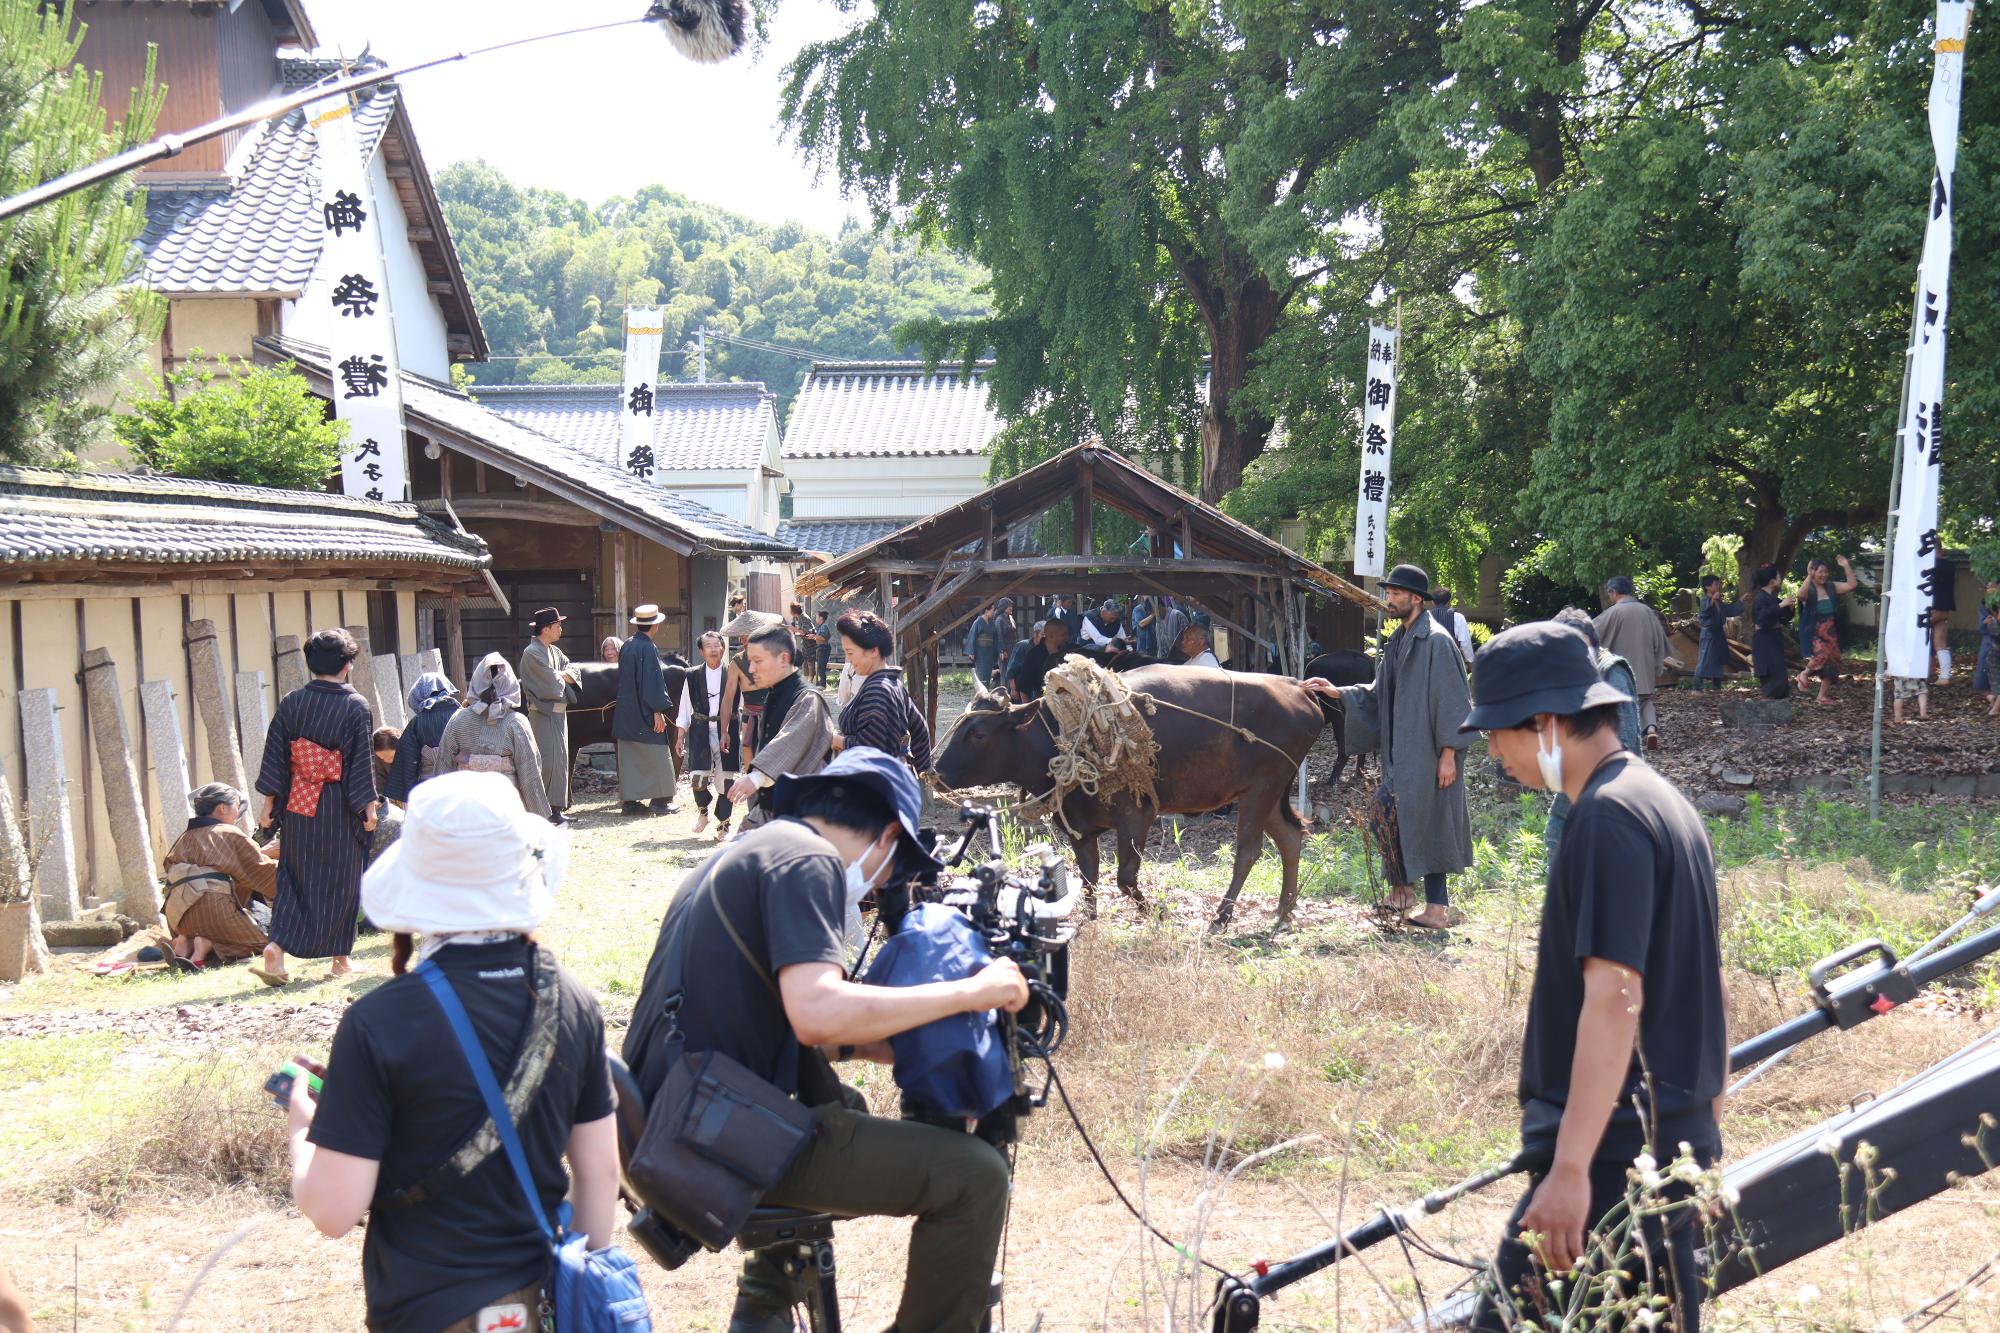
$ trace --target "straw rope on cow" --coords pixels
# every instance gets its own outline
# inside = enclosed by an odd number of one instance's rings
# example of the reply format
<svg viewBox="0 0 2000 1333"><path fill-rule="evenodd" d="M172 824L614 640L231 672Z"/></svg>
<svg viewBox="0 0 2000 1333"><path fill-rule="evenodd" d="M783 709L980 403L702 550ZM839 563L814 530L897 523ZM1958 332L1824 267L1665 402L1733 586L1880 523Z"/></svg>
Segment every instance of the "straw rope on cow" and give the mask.
<svg viewBox="0 0 2000 1333"><path fill-rule="evenodd" d="M1052 812L1070 837L1080 836L1062 806L1075 790L1107 800L1128 790L1139 804L1157 807L1157 761L1160 747L1142 713L1155 712L1158 703L1149 696L1133 693L1119 676L1080 656L1071 656L1046 674L1041 715L1057 749L1048 769L1054 784L1049 792L1020 806L1022 816L1039 820Z"/></svg>

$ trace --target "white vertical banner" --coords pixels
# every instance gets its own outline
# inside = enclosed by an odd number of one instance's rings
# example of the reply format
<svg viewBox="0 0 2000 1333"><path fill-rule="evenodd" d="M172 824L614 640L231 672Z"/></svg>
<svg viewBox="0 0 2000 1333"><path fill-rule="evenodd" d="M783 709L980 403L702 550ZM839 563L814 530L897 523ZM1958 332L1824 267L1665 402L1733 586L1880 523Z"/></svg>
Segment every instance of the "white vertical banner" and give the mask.
<svg viewBox="0 0 2000 1333"><path fill-rule="evenodd" d="M656 470L654 450L656 392L660 367L664 309L659 307L626 307L623 320L625 344L621 435L617 462L642 480L653 480Z"/></svg>
<svg viewBox="0 0 2000 1333"><path fill-rule="evenodd" d="M1371 322L1368 326L1368 344L1364 388L1363 426L1352 565L1357 576L1381 577L1385 572L1390 467L1394 433L1397 370L1400 354L1400 331Z"/></svg>
<svg viewBox="0 0 2000 1333"><path fill-rule="evenodd" d="M1935 163L1916 290L1908 390L1897 437L1902 456L1899 491L1896 497L1897 533L1883 615L1883 641L1888 675L1922 680L1929 675L1931 601L1936 579L1950 577L1949 567L1940 568L1938 523L1940 460L1953 199L1964 55L1970 7L1966 0L1940 0L1936 12L1935 65L1929 100L1929 118Z"/></svg>
<svg viewBox="0 0 2000 1333"><path fill-rule="evenodd" d="M316 283L307 299L325 299L331 304L328 338L335 413L350 426L342 462L342 491L348 495L395 501L408 500L408 475L398 357L376 205L353 130L351 105L345 94L309 104L306 116L317 140L321 215L325 236L319 263L329 282L322 290Z"/></svg>

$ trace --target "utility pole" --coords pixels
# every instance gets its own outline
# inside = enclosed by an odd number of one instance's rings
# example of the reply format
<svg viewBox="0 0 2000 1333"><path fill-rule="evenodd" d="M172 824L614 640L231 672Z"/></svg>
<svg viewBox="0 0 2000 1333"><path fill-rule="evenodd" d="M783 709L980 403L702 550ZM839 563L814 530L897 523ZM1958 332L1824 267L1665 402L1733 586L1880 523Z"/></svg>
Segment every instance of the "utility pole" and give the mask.
<svg viewBox="0 0 2000 1333"><path fill-rule="evenodd" d="M706 341L707 331L703 329L698 329L695 334L695 364L696 368L695 379L696 383L706 383Z"/></svg>

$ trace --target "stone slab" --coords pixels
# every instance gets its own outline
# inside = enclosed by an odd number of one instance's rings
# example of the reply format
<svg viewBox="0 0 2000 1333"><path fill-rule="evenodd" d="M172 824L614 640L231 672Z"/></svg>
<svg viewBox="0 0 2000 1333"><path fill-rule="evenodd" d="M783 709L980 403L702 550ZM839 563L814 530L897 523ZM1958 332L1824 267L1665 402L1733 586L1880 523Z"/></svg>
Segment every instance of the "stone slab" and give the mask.
<svg viewBox="0 0 2000 1333"><path fill-rule="evenodd" d="M45 922L69 921L80 911L75 846L56 697L54 689L20 690L18 697L21 714L26 795L25 844L35 883L40 912Z"/></svg>
<svg viewBox="0 0 2000 1333"><path fill-rule="evenodd" d="M396 667L399 674L401 691L406 695L408 690L426 669L422 653L404 653L397 656Z"/></svg>
<svg viewBox="0 0 2000 1333"><path fill-rule="evenodd" d="M1930 774L1884 774L1881 779L1881 792L1885 795L1932 795L1934 779Z"/></svg>
<svg viewBox="0 0 2000 1333"><path fill-rule="evenodd" d="M1932 793L1942 797L1970 798L1976 795L1980 775L1970 774L1942 774L1932 776Z"/></svg>
<svg viewBox="0 0 2000 1333"><path fill-rule="evenodd" d="M253 782L262 767L268 724L265 702L263 673L254 671L238 671L235 677L235 693L243 762L246 778Z"/></svg>
<svg viewBox="0 0 2000 1333"><path fill-rule="evenodd" d="M91 729L92 748L97 755L104 807L110 827L119 876L118 900L122 910L136 920L148 921L158 918L158 884L153 871L151 838L139 778L132 755L131 737L124 717L115 661L106 648L94 647L84 652L82 676Z"/></svg>
<svg viewBox="0 0 2000 1333"><path fill-rule="evenodd" d="M420 668L420 672L443 674L444 670L442 651L436 647L424 650L418 654Z"/></svg>
<svg viewBox="0 0 2000 1333"><path fill-rule="evenodd" d="M171 828L174 820L192 815L187 797L192 789L188 776L187 760L171 685L169 681L147 681L140 684L141 709L148 742L147 749L160 817Z"/></svg>
<svg viewBox="0 0 2000 1333"><path fill-rule="evenodd" d="M301 641L298 636L286 635L274 638L274 651L277 689L277 697L280 701L296 690L303 687L309 677L304 664Z"/></svg>
<svg viewBox="0 0 2000 1333"><path fill-rule="evenodd" d="M359 651L350 668L349 684L368 705L377 725L402 725L385 720L376 679L376 657L373 653L366 625L345 627L348 633L354 640Z"/></svg>
<svg viewBox="0 0 2000 1333"><path fill-rule="evenodd" d="M378 726L393 727L400 730L408 724L404 696L405 688L401 685L397 657L393 654L380 654L374 658L372 672L378 691L378 704L375 714Z"/></svg>
<svg viewBox="0 0 2000 1333"><path fill-rule="evenodd" d="M224 666L215 622L206 619L189 622L186 635L189 654L191 682L197 715L205 729L209 761L217 771L208 776L243 792L249 785L243 772L242 753L236 727L233 685Z"/></svg>
<svg viewBox="0 0 2000 1333"><path fill-rule="evenodd" d="M1695 805L1699 812L1725 818L1741 817L1747 810L1746 798L1729 793L1707 792L1697 798Z"/></svg>
<svg viewBox="0 0 2000 1333"><path fill-rule="evenodd" d="M1725 727L1746 728L1767 727L1788 724L1794 720L1795 708L1791 700L1770 700L1759 698L1725 696L1718 704L1719 717Z"/></svg>

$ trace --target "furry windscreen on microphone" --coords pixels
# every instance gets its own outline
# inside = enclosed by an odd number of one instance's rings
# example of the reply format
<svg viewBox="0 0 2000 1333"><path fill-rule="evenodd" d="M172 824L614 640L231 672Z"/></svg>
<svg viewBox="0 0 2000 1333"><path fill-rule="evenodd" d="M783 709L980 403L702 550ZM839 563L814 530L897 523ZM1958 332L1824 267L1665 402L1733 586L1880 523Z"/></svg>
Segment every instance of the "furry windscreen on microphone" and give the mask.
<svg viewBox="0 0 2000 1333"><path fill-rule="evenodd" d="M703 63L719 63L737 54L745 45L748 19L745 0L655 0L644 17L659 24L674 47L690 59Z"/></svg>

